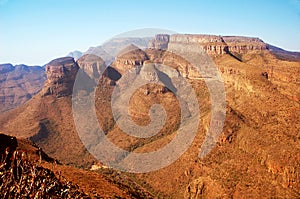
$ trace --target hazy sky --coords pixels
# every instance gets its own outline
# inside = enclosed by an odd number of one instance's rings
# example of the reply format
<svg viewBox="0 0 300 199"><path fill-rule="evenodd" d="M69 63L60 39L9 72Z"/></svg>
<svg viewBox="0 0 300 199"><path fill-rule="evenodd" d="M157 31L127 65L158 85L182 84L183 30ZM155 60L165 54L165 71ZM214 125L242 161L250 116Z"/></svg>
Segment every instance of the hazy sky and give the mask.
<svg viewBox="0 0 300 199"><path fill-rule="evenodd" d="M9 62L15 64L22 63L30 65L43 65L55 58L63 56L74 50L86 51L91 46L98 46L104 41L119 33L141 28L159 28L172 30L181 33L194 33L224 35L239 35L260 37L266 42L288 50L300 51L300 0L236 0L178 1L174 0L170 1L156 0L147 1L139 0L114 0L110 1L92 0L0 0L0 63Z"/></svg>

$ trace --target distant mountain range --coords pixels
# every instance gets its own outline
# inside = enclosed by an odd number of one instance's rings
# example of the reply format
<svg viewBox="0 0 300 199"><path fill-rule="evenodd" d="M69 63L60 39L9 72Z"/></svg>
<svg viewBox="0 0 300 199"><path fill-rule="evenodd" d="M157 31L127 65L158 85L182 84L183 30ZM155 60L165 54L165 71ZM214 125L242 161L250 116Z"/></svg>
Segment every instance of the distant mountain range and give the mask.
<svg viewBox="0 0 300 199"><path fill-rule="evenodd" d="M46 79L46 76L44 68L40 66L34 66L18 65L14 66L10 64L0 64L0 113L9 110L18 106L24 103L30 99L36 94L40 91L43 86Z"/></svg>
<svg viewBox="0 0 300 199"><path fill-rule="evenodd" d="M275 46L268 44L268 49L278 58L284 60L296 61L300 61L300 52L295 52L287 51L281 48L279 48Z"/></svg>

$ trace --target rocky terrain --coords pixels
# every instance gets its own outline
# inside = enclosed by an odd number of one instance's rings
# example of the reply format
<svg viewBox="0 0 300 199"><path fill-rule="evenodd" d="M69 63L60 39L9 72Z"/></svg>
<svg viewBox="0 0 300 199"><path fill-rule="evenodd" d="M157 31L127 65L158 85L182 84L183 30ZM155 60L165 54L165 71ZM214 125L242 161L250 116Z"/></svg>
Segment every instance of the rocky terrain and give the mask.
<svg viewBox="0 0 300 199"><path fill-rule="evenodd" d="M185 44L185 47L189 47L190 45L197 44L197 47L201 47L203 51L210 55L231 54L244 54L250 51L260 51L268 49L268 45L258 38L245 37L239 36L226 36L204 35L200 35L177 34L173 35L158 35L149 43L149 47L152 48L168 50L172 51L172 48L176 49L185 49L180 46ZM194 50L199 50L198 48Z"/></svg>
<svg viewBox="0 0 300 199"><path fill-rule="evenodd" d="M102 175L93 171L86 171L72 167L60 164L57 160L52 159L39 148L28 140L20 139L2 134L0 134L0 140L1 144L0 151L0 170L1 174L0 185L0 195L4 198L119 198L138 198L150 196L149 193L145 193L133 184L124 184L124 179L119 175L114 174L114 178L113 179L110 175Z"/></svg>
<svg viewBox="0 0 300 199"><path fill-rule="evenodd" d="M1 64L0 67L0 112L3 112L13 108L17 107L22 104L23 104L30 99L41 90L46 79L45 72L43 68L38 66L34 66L18 65L14 66L10 64Z"/></svg>
<svg viewBox="0 0 300 199"><path fill-rule="evenodd" d="M45 69L47 77L47 81L46 81L42 92L46 95L53 95L58 97L70 95L72 92L73 85L77 72L79 68L77 64L72 57L65 57L63 58L59 58L52 61L45 66Z"/></svg>
<svg viewBox="0 0 300 199"><path fill-rule="evenodd" d="M98 168L97 174L115 179L117 187L134 187L140 195L144 197L173 198L296 198L300 198L300 161L299 157L300 149L300 111L299 93L300 62L287 56L280 56L265 43L258 38L205 35L158 35L149 41L148 48L143 48L136 43L117 39L112 44L111 49L95 55L84 55L76 63L73 58L67 57L54 60L46 65L47 80L42 90L27 103L18 108L0 115L0 131L16 136L30 139L50 156L67 165L86 169ZM169 166L153 172L138 174L115 171L106 167L92 156L83 145L75 128L72 110L72 91L76 74L81 74L85 84L76 91L83 103L95 92L95 103L97 119L109 140L127 151L141 153L154 151L171 142L177 133L179 127L181 114L187 116L190 112L180 112L180 107L175 95L177 91L171 86L179 86L173 78L184 77L192 86L199 102L200 118L200 125L195 127L197 134L189 149L177 160ZM222 77L226 91L226 116L223 131L212 151L202 159L198 157L200 147L203 142L212 117L210 93L206 81L212 78L209 72L200 75L193 64L179 54L188 52L191 57L195 51L214 63L205 70L210 71L210 67L216 66ZM137 89L130 98L128 111L135 124L145 126L151 123L149 109L154 104L161 104L167 113L166 122L157 134L149 138L138 138L125 134L118 124L120 118L114 120L111 105L113 91L117 89L116 96L120 97L123 92L139 78L146 79L152 82ZM105 67L107 58L101 56L105 52L112 56L114 61L109 67ZM95 138L95 126L88 126L91 139ZM81 117L81 122L87 125L90 118ZM83 109L80 115L85 116L89 109ZM156 85L158 80L164 80L162 85ZM167 70L163 70L163 65L171 67ZM294 57L295 53L284 52ZM91 175L89 170L85 170L86 175ZM143 40L133 40L145 44Z"/></svg>

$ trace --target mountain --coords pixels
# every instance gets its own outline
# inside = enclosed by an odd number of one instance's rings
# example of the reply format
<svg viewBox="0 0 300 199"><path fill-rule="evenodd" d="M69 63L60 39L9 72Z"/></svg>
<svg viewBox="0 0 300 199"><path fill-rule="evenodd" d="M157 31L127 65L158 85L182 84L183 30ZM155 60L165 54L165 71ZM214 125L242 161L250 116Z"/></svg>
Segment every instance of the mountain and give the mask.
<svg viewBox="0 0 300 199"><path fill-rule="evenodd" d="M300 61L300 52L293 52L287 51L285 50L272 45L268 44L268 47L271 52L279 59L286 60L296 61Z"/></svg>
<svg viewBox="0 0 300 199"><path fill-rule="evenodd" d="M149 40L148 48L143 48L125 39L124 45L116 45L123 42L119 39L114 41L110 51L102 47L113 59L113 63L106 67L106 58L101 58L101 53L96 55L86 54L77 61L69 57L56 59L46 65L47 80L42 90L25 104L0 116L0 131L11 135L30 139L52 157L65 164L88 169L99 167L98 173L126 184L134 184L145 193L152 193L143 197L174 198L266 198L270 197L285 198L300 198L299 158L300 148L299 83L300 61L279 59L265 42L257 38L207 35L174 34L176 35L158 35ZM131 165L132 152L137 153L154 152L169 144L180 134L181 123L188 133L179 138L184 139L195 131L196 133L187 150L171 164L163 168L146 173L133 172L135 167L149 168L152 162L141 161ZM105 158L98 160L90 152L96 151L96 145L100 155L115 154L113 163L131 169L132 173L122 172L103 166L104 161L111 162ZM222 119L222 112L217 109L223 96L226 100L225 110L224 127L220 135L210 134L210 126L217 128ZM102 142L97 126L101 127L105 137L123 150L115 150ZM149 126L146 132L151 133L162 127L157 133L150 136L138 137L143 130L134 135L135 124L141 128ZM156 166L172 158L172 150L168 157L157 156L153 160ZM226 91L226 99L222 94L215 96L221 90L216 70L218 70ZM205 156L199 157L199 150L204 148L212 150ZM179 140L174 150L180 150L187 142ZM165 115L158 109L153 108L153 104L160 104L165 110ZM189 126L189 119L195 119L200 123ZM189 102L195 96L199 106ZM199 108L199 117L192 114ZM96 120L90 116L95 110ZM75 80L76 75L81 77L80 81ZM187 84L195 91L193 95ZM128 112L131 120L126 120ZM180 97L187 100L181 102ZM121 165L122 161L129 164ZM187 82L182 83L181 78ZM149 83L138 84L145 81ZM73 108L77 104L81 106ZM128 135L129 130L132 136Z"/></svg>
<svg viewBox="0 0 300 199"><path fill-rule="evenodd" d="M84 54L81 52L76 50L74 51L69 53L66 57L73 57L75 61L76 59L76 61Z"/></svg>
<svg viewBox="0 0 300 199"><path fill-rule="evenodd" d="M152 38L147 37L143 38L126 37L122 37L120 38L114 38L106 42L105 42L100 46L95 47L91 47L83 54L91 54L96 55L100 57L104 60L107 65L111 64L114 60L114 57L116 57L120 50L120 49L124 49L129 46L132 45L142 49L147 48L151 39Z"/></svg>
<svg viewBox="0 0 300 199"><path fill-rule="evenodd" d="M18 65L14 66L10 64L0 64L0 99L1 103L0 104L0 112L3 112L19 106L24 103L30 99L41 90L46 79L45 72L43 68L38 66L34 66Z"/></svg>

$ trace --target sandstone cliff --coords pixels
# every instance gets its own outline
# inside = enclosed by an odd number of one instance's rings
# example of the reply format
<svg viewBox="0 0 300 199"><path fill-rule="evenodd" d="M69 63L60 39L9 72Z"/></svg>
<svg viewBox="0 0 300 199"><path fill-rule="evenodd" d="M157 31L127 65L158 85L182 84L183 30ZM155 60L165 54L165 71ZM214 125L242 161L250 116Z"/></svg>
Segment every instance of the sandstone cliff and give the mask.
<svg viewBox="0 0 300 199"><path fill-rule="evenodd" d="M86 54L82 56L77 62L80 68L92 79L99 78L100 76L104 71L106 67L104 60L100 57L94 54Z"/></svg>
<svg viewBox="0 0 300 199"><path fill-rule="evenodd" d="M210 55L216 55L223 54L227 53L227 46L222 37L221 36L209 35L198 35L180 34L170 35L170 41L168 49L172 51L172 49L179 48L185 49L186 48L194 48L193 50L198 51L203 51ZM197 45L201 48L195 48Z"/></svg>
<svg viewBox="0 0 300 199"><path fill-rule="evenodd" d="M250 51L255 51L268 50L268 45L258 38L249 37L233 36L219 36L213 35L189 34L185 34L163 35L160 34L155 36L155 38L149 43L149 47L152 48L161 49L165 50L166 49L171 51L175 49L183 49L188 48L192 49L196 51L203 51L210 55L217 55L235 53L246 53Z"/></svg>
<svg viewBox="0 0 300 199"><path fill-rule="evenodd" d="M154 39L149 42L149 48L152 48L166 50L168 48L168 44L169 42L170 36L166 34L160 34L156 35Z"/></svg>
<svg viewBox="0 0 300 199"><path fill-rule="evenodd" d="M267 44L262 41L261 39L252 37L233 36L223 36L224 41L225 41L228 46L228 48L229 52L233 53L237 53L241 54L242 53L246 53L249 51L258 51L267 50L268 48Z"/></svg>
<svg viewBox="0 0 300 199"><path fill-rule="evenodd" d="M72 93L73 86L76 75L79 68L77 64L72 57L62 57L64 58L59 58L54 60L47 64L45 68L47 77L47 80L43 89L44 96L49 95L54 95L58 97L69 95Z"/></svg>
<svg viewBox="0 0 300 199"><path fill-rule="evenodd" d="M117 56L114 63L111 65L116 69L122 74L128 71L129 70L139 70L139 68L143 65L144 61L149 59L146 53L135 45L130 45L120 51Z"/></svg>

